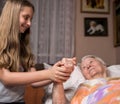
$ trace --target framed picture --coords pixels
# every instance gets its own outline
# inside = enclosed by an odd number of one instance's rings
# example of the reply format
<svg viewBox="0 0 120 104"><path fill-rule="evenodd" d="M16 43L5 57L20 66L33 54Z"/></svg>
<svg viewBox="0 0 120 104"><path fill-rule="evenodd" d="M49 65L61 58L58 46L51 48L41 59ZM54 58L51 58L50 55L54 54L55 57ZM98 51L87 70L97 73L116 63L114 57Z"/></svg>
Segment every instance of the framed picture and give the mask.
<svg viewBox="0 0 120 104"><path fill-rule="evenodd" d="M108 27L107 18L94 18L90 17L92 18L84 18L84 29L85 33L84 31L85 35L86 36L108 36Z"/></svg>
<svg viewBox="0 0 120 104"><path fill-rule="evenodd" d="M108 0L80 0L81 6L81 12L94 13L109 13L110 9L109 11L110 8L109 5L110 7L110 1Z"/></svg>
<svg viewBox="0 0 120 104"><path fill-rule="evenodd" d="M113 14L114 18L113 16L114 21L113 19L114 25L114 45L115 47L120 46L120 1L119 0L115 0L113 3L113 12L114 12Z"/></svg>

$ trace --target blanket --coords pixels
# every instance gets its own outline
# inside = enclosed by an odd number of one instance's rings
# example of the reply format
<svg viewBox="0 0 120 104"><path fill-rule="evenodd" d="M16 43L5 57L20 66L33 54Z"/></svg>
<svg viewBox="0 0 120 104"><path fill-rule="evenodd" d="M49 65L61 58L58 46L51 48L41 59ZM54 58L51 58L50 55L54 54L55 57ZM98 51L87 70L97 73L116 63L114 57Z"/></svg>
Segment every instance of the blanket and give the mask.
<svg viewBox="0 0 120 104"><path fill-rule="evenodd" d="M71 102L71 104L120 104L120 78L97 78L99 79L87 80L83 83L80 85Z"/></svg>

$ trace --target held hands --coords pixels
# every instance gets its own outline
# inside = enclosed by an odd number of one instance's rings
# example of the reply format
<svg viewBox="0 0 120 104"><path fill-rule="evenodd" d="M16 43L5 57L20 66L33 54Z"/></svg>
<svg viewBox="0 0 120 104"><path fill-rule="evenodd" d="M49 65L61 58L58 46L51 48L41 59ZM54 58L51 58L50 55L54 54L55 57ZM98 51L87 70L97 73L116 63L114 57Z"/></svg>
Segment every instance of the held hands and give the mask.
<svg viewBox="0 0 120 104"><path fill-rule="evenodd" d="M74 57L72 58L64 58L63 57L62 62L66 68L71 68L75 66L73 65L76 65L76 58ZM75 68L73 68L73 69L74 69Z"/></svg>
<svg viewBox="0 0 120 104"><path fill-rule="evenodd" d="M55 81L56 82L63 82L67 80L70 76L70 75L74 69L74 65L76 65L76 58L63 58L62 60L58 62L54 65L53 66L50 71L51 73L51 80Z"/></svg>

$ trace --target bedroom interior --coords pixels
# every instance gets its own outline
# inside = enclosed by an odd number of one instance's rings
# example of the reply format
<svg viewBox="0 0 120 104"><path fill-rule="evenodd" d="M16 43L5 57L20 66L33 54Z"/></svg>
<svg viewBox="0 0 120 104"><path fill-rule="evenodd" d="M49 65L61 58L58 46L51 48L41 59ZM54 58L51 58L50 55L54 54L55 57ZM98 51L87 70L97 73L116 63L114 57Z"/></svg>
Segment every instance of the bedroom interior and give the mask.
<svg viewBox="0 0 120 104"><path fill-rule="evenodd" d="M91 11L93 12L89 11L85 12L86 11L81 11L82 8L81 5L85 0L75 0L75 27L74 34L75 32L74 38L75 36L74 50L74 54L77 58L78 63L79 61L79 59L85 55L89 54L93 54L98 56L102 58L105 62L107 62L110 67L111 65L111 71L115 71L113 73L117 70L118 73L118 69L115 68L119 67L119 71L120 70L120 66L113 66L114 65L120 65L120 54L119 56L120 50L120 46L119 42L116 46L116 29L117 31L116 22L116 17L117 19L115 12L115 8L113 4L114 4L115 0L110 0L109 4L108 5L108 11L104 13L101 13L101 11L95 11L97 12ZM102 18L106 18L107 20L107 24L108 32L107 36L85 36L85 31L84 33L85 28L84 20L86 17L89 18L93 17ZM25 98L26 102L26 104L42 104L41 100L44 94L44 89L42 88L33 88L28 85L26 88ZM42 64L37 64L36 68L39 69L43 69L45 66ZM33 1L34 0L30 0L28 1L34 2L35 6L37 6L37 1L39 0ZM0 5L0 11L1 9L2 5L1 7ZM34 39L34 35L32 38ZM33 40L34 42L37 40ZM35 33L37 32L32 31ZM37 18L36 16L35 19ZM1 6L1 2L0 4ZM34 28L36 28L35 26ZM119 35L120 37L120 34Z"/></svg>
<svg viewBox="0 0 120 104"><path fill-rule="evenodd" d="M75 22L74 29L73 31L71 30L72 33L74 30L74 56L76 56L78 60L83 56L87 54L93 54L98 56L105 60L108 64L119 64L120 62L119 51L120 53L120 47L116 45L115 47L115 38L116 32L115 34L116 29L115 20L116 17L114 16L115 10L113 6L113 4L115 0L110 0L110 2L108 2L108 9L106 13L106 11L101 13L101 11L91 12L90 10L89 12L81 11L81 4L83 0L75 0ZM86 18L103 18L107 19L107 33L109 33L105 35L108 35L103 37L101 36L92 36L94 37L85 36L85 28L84 19ZM35 25L39 22L35 19L38 19L39 15L35 15L33 19L33 21L35 21L33 25L34 25L33 28L37 29L37 25ZM37 3L39 1L34 2L31 0L29 0L35 4L36 8L38 8ZM36 47L38 47L33 42L34 51L36 51L35 48ZM46 31L42 30L42 35L43 34L46 35L43 32L47 33ZM33 36L34 41L36 42L38 40ZM36 35L36 31L33 30L34 35ZM70 21L66 21L67 24ZM70 29L68 28L69 30L73 27L70 27ZM69 33L66 34L69 34L70 33L67 31L65 31ZM71 17L68 20L73 18ZM56 26L55 24L54 28ZM69 26L70 25L66 26L69 27ZM60 30L59 30L59 31L63 32ZM73 49L72 46L71 49ZM68 11L63 11L66 12ZM106 1L108 0L104 0ZM38 10L37 12L39 12ZM70 10L69 12L71 12ZM61 14L60 16L62 16ZM60 26L62 26L61 24ZM98 47L99 45L99 49ZM36 52L34 53L36 54ZM52 30L51 31L52 33ZM68 49L69 51L69 48Z"/></svg>
<svg viewBox="0 0 120 104"><path fill-rule="evenodd" d="M75 23L75 55L78 59L87 54L94 54L101 57L102 59L110 65L113 65L120 64L120 58L119 51L120 53L120 48L118 45L117 48L114 44L114 43L115 30L113 30L117 28L113 28L115 27L115 17L113 3L116 0L110 0L109 7L109 13L93 13L81 12L81 0L76 0L76 8ZM84 34L84 19L85 17L89 18L90 17L96 17L103 18L107 18L108 24L108 36L104 37L85 37ZM38 101L39 102L35 104L39 104L40 99L38 99L43 97L43 95L39 95L41 94L37 92L37 94L39 97L34 98L35 101ZM112 66L112 72L113 70L114 72L113 68L114 69L118 70L116 68ZM45 92L44 91L41 87L40 90L41 91ZM28 102L30 103L28 104L34 104L32 103ZM36 91L35 88L34 91ZM37 90L39 90L38 88Z"/></svg>

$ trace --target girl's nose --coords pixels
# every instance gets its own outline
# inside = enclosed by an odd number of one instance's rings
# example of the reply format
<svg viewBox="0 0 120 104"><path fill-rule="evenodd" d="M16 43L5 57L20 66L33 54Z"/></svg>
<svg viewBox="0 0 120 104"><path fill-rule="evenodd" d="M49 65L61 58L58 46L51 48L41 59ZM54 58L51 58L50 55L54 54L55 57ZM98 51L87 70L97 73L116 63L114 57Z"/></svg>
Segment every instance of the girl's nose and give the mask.
<svg viewBox="0 0 120 104"><path fill-rule="evenodd" d="M30 19L27 23L27 24L30 28L31 25L31 23Z"/></svg>

